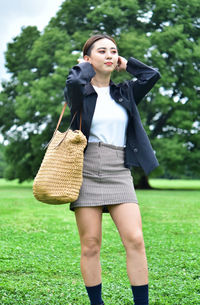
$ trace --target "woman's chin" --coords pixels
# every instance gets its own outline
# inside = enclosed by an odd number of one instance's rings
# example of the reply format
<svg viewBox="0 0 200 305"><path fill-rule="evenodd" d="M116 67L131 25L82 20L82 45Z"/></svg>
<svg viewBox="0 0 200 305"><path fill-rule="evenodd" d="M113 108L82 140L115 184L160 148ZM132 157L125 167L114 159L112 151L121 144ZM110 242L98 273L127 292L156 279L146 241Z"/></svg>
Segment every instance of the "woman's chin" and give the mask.
<svg viewBox="0 0 200 305"><path fill-rule="evenodd" d="M111 73L115 70L114 66L108 66L104 68L102 72L104 71L104 73Z"/></svg>
<svg viewBox="0 0 200 305"><path fill-rule="evenodd" d="M102 69L95 69L94 67L95 72L99 74L108 75L112 73L115 69L114 66L105 66L107 67L103 67Z"/></svg>

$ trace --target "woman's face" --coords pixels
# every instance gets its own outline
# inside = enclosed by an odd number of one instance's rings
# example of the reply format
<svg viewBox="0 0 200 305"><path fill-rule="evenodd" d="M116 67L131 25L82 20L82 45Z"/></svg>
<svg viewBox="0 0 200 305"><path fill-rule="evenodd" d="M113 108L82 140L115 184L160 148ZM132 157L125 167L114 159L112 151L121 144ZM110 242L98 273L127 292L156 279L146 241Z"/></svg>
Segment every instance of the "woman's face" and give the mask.
<svg viewBox="0 0 200 305"><path fill-rule="evenodd" d="M91 63L96 73L101 73L108 74L115 70L116 67L118 62L118 53L116 45L110 40L106 38L104 38L95 42L92 49L90 56L86 55L84 57L85 60Z"/></svg>

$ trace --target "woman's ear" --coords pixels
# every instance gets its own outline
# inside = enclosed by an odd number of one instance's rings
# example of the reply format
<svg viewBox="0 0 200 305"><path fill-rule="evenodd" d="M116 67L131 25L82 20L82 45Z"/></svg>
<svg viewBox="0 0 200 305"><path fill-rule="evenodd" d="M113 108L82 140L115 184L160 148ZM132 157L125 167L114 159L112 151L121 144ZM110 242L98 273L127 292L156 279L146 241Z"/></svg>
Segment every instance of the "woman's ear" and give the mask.
<svg viewBox="0 0 200 305"><path fill-rule="evenodd" d="M91 60L89 56L87 55L85 55L84 58L84 60L90 63L91 63Z"/></svg>

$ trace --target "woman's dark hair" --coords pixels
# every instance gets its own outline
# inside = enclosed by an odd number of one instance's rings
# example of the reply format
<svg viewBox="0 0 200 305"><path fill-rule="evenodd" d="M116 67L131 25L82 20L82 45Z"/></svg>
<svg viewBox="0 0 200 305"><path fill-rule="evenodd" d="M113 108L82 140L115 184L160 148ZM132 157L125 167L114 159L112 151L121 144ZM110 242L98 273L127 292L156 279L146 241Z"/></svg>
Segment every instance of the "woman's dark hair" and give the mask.
<svg viewBox="0 0 200 305"><path fill-rule="evenodd" d="M104 34L96 34L98 35L94 35L88 39L85 43L83 47L83 58L86 55L90 56L91 54L92 48L94 47L94 43L99 40L102 39L106 39L104 38L111 40L116 46L117 48L117 45L115 41L111 36Z"/></svg>

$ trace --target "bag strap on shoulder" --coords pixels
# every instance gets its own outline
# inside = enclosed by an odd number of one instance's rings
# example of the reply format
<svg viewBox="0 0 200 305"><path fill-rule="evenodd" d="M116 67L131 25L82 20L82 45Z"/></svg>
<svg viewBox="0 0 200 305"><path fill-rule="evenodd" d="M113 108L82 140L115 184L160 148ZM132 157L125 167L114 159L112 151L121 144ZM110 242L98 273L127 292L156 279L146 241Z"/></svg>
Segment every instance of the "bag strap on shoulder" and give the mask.
<svg viewBox="0 0 200 305"><path fill-rule="evenodd" d="M54 133L56 133L56 131L57 131L62 120L62 118L64 114L67 104L67 103L66 101L61 112L56 128ZM81 130L82 124L82 111L80 114L80 121L79 130ZM70 123L69 128L71 127L72 122L73 122L75 117L77 113L77 111L76 111Z"/></svg>
<svg viewBox="0 0 200 305"><path fill-rule="evenodd" d="M67 104L67 103L66 101L62 109L57 125L52 137L48 144L43 148L46 149L48 147L57 131L59 127L63 117ZM82 110L80 113L80 122L79 129L81 132L82 122ZM72 124L77 113L77 111L76 111L73 117L67 130L68 131L71 126L71 124Z"/></svg>

